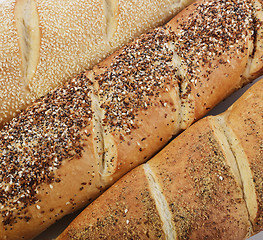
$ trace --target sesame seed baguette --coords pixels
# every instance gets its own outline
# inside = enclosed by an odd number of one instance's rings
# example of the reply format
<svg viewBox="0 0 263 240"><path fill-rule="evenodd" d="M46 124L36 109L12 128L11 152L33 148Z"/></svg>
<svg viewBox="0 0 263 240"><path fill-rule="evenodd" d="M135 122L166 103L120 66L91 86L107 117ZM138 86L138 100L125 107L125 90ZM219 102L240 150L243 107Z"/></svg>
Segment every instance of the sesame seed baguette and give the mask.
<svg viewBox="0 0 263 240"><path fill-rule="evenodd" d="M0 156L1 160L0 171L0 239L29 239L38 234L61 217L86 205L128 171L149 159L168 143L170 139L202 116L212 107L236 89L260 74L262 69L262 55L256 54L262 50L260 43L260 33L262 5L257 2L261 8L255 9L255 1L215 0L198 2L187 9L165 26L153 30L119 50L91 70L84 72L73 78L61 87L54 90L38 100L15 118L0 131ZM251 71L251 67L253 61L257 63L256 71ZM162 201L160 208L164 208ZM169 232L169 223L166 231ZM154 189L158 192L158 186Z"/></svg>
<svg viewBox="0 0 263 240"><path fill-rule="evenodd" d="M1 55L0 70L0 127L2 127L3 123L8 119L14 116L13 113L18 109L25 108L29 104L30 100L30 91L24 83L22 70L23 68L21 58L22 60L22 55L19 46L19 38L15 22L14 3L15 1L11 1L2 2L1 0L0 5L1 13L0 22L0 43L1 41L0 48Z"/></svg>
<svg viewBox="0 0 263 240"><path fill-rule="evenodd" d="M197 122L176 138L152 159L129 172L86 208L67 228L56 240L83 239L192 239L222 239L239 240L244 239L263 229L262 218L262 192L263 160L262 149L263 133L262 129L263 123L263 79L253 86L223 114L207 117Z"/></svg>
<svg viewBox="0 0 263 240"><path fill-rule="evenodd" d="M47 0L3 0L0 4L0 40L1 46L0 53L1 57L0 64L0 128L19 112L38 98L46 94L50 91L80 72L92 67L108 55L144 32L168 21L177 13L194 0L134 0L130 1L122 0L92 0L88 1L82 0L65 0L61 1Z"/></svg>

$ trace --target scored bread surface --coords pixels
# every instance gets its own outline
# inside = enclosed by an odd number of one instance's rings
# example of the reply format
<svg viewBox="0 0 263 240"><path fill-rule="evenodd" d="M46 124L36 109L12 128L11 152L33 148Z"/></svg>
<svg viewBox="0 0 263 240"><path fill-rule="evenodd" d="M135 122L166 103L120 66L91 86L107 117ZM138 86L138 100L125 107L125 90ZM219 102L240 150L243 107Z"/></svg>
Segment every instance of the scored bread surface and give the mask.
<svg viewBox="0 0 263 240"><path fill-rule="evenodd" d="M197 122L174 140L159 153L149 161L128 173L84 210L67 228L57 239L61 240L72 239L118 239L118 235L125 239L130 239L129 232L137 239L148 239L150 233L155 233L148 225L146 220L143 224L137 219L142 219L148 212L142 211L141 204L150 204L156 208L159 217L155 218L155 225L159 224L162 228L164 235L153 236L149 239L228 239L238 240L245 239L263 229L262 220L262 184L259 180L263 177L262 162L262 152L258 147L262 142L263 136L260 130L262 126L262 101L263 79L250 89L228 110L221 115L208 117ZM245 186L250 180L252 174L254 180L251 186L258 201L250 201L249 197L255 197ZM141 189L145 189L145 184L148 184L150 198L142 198ZM258 143L258 139L262 141L253 148L254 151L246 151L246 144ZM250 113L243 108L254 105L254 112ZM250 160L241 170L242 162ZM235 132L235 124L239 134L235 135L230 131ZM144 228L144 236L137 235ZM257 215L253 214L253 208L258 210ZM242 143L236 148L234 142ZM132 215L116 213L128 213L132 211ZM242 144L245 135L247 142ZM227 128L230 132L220 131ZM258 125L253 124L261 119ZM245 155L236 154L241 151ZM255 163L259 166L255 169ZM249 206L252 202L255 206ZM105 210L101 206L106 206Z"/></svg>
<svg viewBox="0 0 263 240"><path fill-rule="evenodd" d="M92 67L108 55L142 33L167 21L180 10L189 4L194 0L164 0L160 1L152 0L145 1L99 0L93 0L89 1L79 0L74 1L70 0L59 1L49 0L2 0L0 6L1 45L0 92L0 127L29 105L36 99L46 94L50 91L81 72Z"/></svg>
<svg viewBox="0 0 263 240"><path fill-rule="evenodd" d="M19 37L17 32L16 25L15 20L14 22L15 14L14 9L16 1L0 1L0 15L1 13L0 22L1 26L0 31L0 50L1 54L0 69L0 123L1 126L3 119L9 119L14 116L14 114L17 108L23 108L27 105L30 100L30 96L29 89L26 87L25 80L23 77L22 58L21 53L19 47Z"/></svg>
<svg viewBox="0 0 263 240"><path fill-rule="evenodd" d="M250 219L253 225L254 232L256 233L262 230L263 219L263 194L262 177L263 165L262 161L263 157L262 153L263 141L263 107L262 103L263 95L263 81L261 80L253 88L253 92L246 92L243 97L247 103L245 109L241 104L237 104L232 107L231 113L225 117L225 123L228 128L232 129L232 133L229 131L232 136L231 146L236 156L240 171L243 177L242 182L243 180L245 198L247 202L250 213Z"/></svg>
<svg viewBox="0 0 263 240"><path fill-rule="evenodd" d="M220 140L215 135L207 119L197 123L188 131L173 142L172 146L165 148L164 153L158 157L158 156L148 163L151 167L161 185L163 193L169 205L169 209L172 215L172 221L179 239L244 239L248 232L250 227L246 207L241 188L227 161L227 156L223 150ZM233 229L238 229L238 231L233 231Z"/></svg>
<svg viewBox="0 0 263 240"><path fill-rule="evenodd" d="M165 26L155 29L135 40L115 53L91 70L84 72L73 78L64 86L53 91L40 99L4 127L0 134L1 147L0 152L1 162L0 173L1 194L5 197L0 199L1 226L0 239L29 239L36 235L63 216L87 204L119 178L137 165L149 159L163 147L176 134L202 116L217 103L243 84L256 77L256 73L246 75L249 58L254 59L250 52L257 52L255 32L260 22L254 15L254 1L217 0L213 1L200 1L186 9ZM68 187L70 181L75 181L72 188ZM246 224L242 220L240 223L244 229ZM217 12L215 16L211 16L211 12ZM164 202L155 209L160 209ZM170 229L168 223L166 233Z"/></svg>
<svg viewBox="0 0 263 240"><path fill-rule="evenodd" d="M106 239L129 239L133 238L136 239L165 239L165 234L162 227L156 204L151 194L151 191L148 180L143 167L139 166L127 179L125 175L112 189L111 187L112 194L107 195L108 192L105 193L105 197L101 199L92 203L93 209L95 211L89 212L90 215L86 214L80 215L79 228L86 222L90 222L89 223L82 232L72 229L65 239L92 239L99 237ZM97 219L96 216L103 216L106 211L105 217ZM123 221L120 222L121 218Z"/></svg>

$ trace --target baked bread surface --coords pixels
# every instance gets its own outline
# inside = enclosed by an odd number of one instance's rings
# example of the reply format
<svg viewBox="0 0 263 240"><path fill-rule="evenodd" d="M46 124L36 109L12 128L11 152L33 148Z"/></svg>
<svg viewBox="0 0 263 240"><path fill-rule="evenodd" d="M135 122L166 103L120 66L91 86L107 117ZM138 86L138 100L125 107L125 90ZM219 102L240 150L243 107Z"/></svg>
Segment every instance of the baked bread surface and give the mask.
<svg viewBox="0 0 263 240"><path fill-rule="evenodd" d="M62 87L55 90L40 99L4 127L0 134L1 147L0 152L1 161L0 172L1 195L5 197L0 199L1 224L0 239L30 239L42 231L63 216L84 206L131 169L149 159L163 147L173 136L189 126L194 121L202 116L217 103L245 83L251 81L260 71L253 72L250 63L254 61L258 63L262 62L261 55L252 54L260 51L260 44L253 44L262 38L259 31L261 22L259 18L255 18L255 4L261 7L257 13L262 11L262 6L256 1L219 1L200 1L186 9L168 24L143 35L109 57L91 70L84 72L73 78ZM213 11L218 14L212 16Z"/></svg>
<svg viewBox="0 0 263 240"><path fill-rule="evenodd" d="M1 57L0 62L0 128L35 100L61 85L81 72L92 67L107 56L141 34L168 21L177 13L192 2L192 0L146 0L134 0L130 1L120 0L66 0L62 1L52 0L3 0L0 4L0 40L1 46L0 53Z"/></svg>
<svg viewBox="0 0 263 240"><path fill-rule="evenodd" d="M260 130L262 126L262 101L263 79L252 87L231 107L225 113L200 120L181 134L147 163L141 165L127 174L85 209L67 228L57 239L147 239L233 239L237 240L244 239L262 230L262 182L263 170L261 166L263 158L261 149L263 136ZM150 219L144 220L153 212L141 206L149 206L159 213L152 218L155 222L149 226ZM161 230L156 235L155 226L161 226ZM253 110L247 109L246 106L254 106ZM249 150L248 144L252 145L253 151ZM234 131L238 128L238 134ZM251 189L247 188L248 184Z"/></svg>

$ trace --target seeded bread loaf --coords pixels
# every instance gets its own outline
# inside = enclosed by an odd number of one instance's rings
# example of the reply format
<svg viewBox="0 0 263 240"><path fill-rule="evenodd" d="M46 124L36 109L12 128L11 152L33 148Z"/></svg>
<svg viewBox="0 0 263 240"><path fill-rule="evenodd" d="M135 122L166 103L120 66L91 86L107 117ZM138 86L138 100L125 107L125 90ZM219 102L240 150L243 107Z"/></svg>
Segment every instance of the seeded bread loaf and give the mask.
<svg viewBox="0 0 263 240"><path fill-rule="evenodd" d="M85 239L188 239L194 240L209 239L217 239L242 240L263 229L262 217L263 197L262 193L263 163L262 145L263 141L263 79L250 89L235 103L225 113L200 120L175 139L151 160L128 173L103 194L82 212L56 240Z"/></svg>
<svg viewBox="0 0 263 240"><path fill-rule="evenodd" d="M20 111L30 104L37 98L46 94L53 89L80 72L93 66L108 55L142 33L167 21L180 10L193 0L134 0L130 1L122 0L62 0L2 0L0 6L0 128Z"/></svg>
<svg viewBox="0 0 263 240"><path fill-rule="evenodd" d="M142 36L109 57L91 70L80 74L66 83L63 87L57 89L38 100L4 127L0 133L1 156L0 177L1 196L0 201L0 239L29 239L36 235L61 217L86 205L123 175L136 166L150 158L164 146L173 136L187 127L233 91L260 74L262 70L262 61L261 28L262 4L257 1L215 0L211 1L202 0L186 9L164 27L160 27Z"/></svg>

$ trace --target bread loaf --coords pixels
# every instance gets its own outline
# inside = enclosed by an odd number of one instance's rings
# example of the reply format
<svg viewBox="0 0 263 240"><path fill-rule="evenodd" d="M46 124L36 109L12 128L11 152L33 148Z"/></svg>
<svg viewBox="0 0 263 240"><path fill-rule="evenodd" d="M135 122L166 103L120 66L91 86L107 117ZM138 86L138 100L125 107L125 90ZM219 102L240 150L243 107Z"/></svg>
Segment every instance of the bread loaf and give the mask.
<svg viewBox="0 0 263 240"><path fill-rule="evenodd" d="M263 139L263 79L250 89L224 113L219 115L205 118L197 122L174 140L151 160L128 173L103 194L82 212L56 240L83 239L193 239L218 239L241 240L263 229L262 215L263 199L262 193L263 163L262 143Z"/></svg>
<svg viewBox="0 0 263 240"><path fill-rule="evenodd" d="M1 189L0 210L0 239L31 239L61 217L86 205L128 171L150 158L164 146L173 136L189 126L194 121L202 116L217 103L238 88L258 75L262 70L261 19L263 6L257 1L216 0L210 1L203 0L187 8L165 26L156 29L142 36L117 52L91 70L83 73L72 79L63 86L44 96L5 126L0 133L0 185Z"/></svg>
<svg viewBox="0 0 263 240"><path fill-rule="evenodd" d="M0 120L0 128L21 110L30 104L37 98L46 94L53 89L80 72L93 66L111 53L142 33L167 21L180 10L193 0L134 0L130 1L120 0L62 0L2 0L0 4Z"/></svg>

